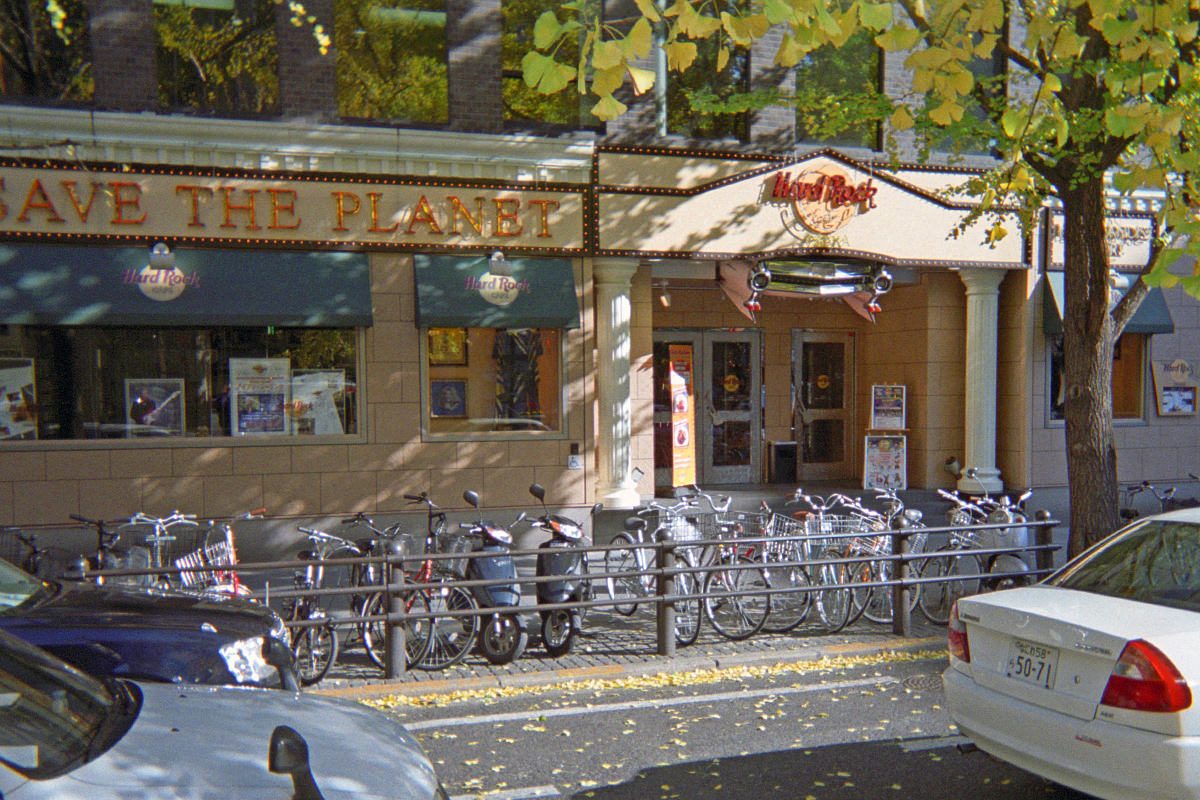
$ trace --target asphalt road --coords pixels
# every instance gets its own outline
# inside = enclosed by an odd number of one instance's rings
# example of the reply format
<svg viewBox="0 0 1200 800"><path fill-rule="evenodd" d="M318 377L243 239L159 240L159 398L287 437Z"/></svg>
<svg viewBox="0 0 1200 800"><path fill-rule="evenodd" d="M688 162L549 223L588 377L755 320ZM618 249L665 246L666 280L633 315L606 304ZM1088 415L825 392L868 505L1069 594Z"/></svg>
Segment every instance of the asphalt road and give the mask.
<svg viewBox="0 0 1200 800"><path fill-rule="evenodd" d="M842 798L934 798L983 800L1032 797L1076 800L1082 796L978 753L962 754L956 746L962 742L945 710L939 675L946 665L944 656L892 654L756 667L746 667L579 684L444 695L428 706L431 697L380 699L375 703L404 723L428 750L451 797L508 800L545 797L597 800L748 800L838 800Z"/></svg>

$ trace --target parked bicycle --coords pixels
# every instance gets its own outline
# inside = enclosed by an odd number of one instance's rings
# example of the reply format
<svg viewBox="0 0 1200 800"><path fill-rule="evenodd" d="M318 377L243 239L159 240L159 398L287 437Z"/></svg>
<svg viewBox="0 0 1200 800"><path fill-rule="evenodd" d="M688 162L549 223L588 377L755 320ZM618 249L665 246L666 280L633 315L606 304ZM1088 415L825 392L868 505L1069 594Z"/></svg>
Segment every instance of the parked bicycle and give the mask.
<svg viewBox="0 0 1200 800"><path fill-rule="evenodd" d="M200 526L194 514L185 514L176 509L169 515L162 517L153 517L143 512L135 513L119 530L119 534L131 529L147 526L152 530L141 537L150 554L150 567L163 571L159 574L148 578L155 588L165 589L172 588L177 581L169 572L173 559L174 543L183 533L182 529L187 529L193 540L200 531ZM194 551L195 541L191 541L183 549L188 552Z"/></svg>
<svg viewBox="0 0 1200 800"><path fill-rule="evenodd" d="M849 624L853 608L853 593L847 586L851 581L849 564L836 560L844 556L837 544L846 537L864 532L864 523L857 518L833 513L839 502L836 496L825 497L807 494L798 488L786 505L804 501L809 509L796 512L793 518L800 523L800 539L792 539L798 543L787 551L788 560L809 562L805 579L809 584L821 587L813 592L812 602L823 627L830 633L838 632ZM788 530L780 519L772 519L774 530ZM791 581L798 582L794 576Z"/></svg>
<svg viewBox="0 0 1200 800"><path fill-rule="evenodd" d="M24 571L44 581L60 579L79 557L67 549L55 547L44 547L39 544L37 533L27 532L17 526L1 526L0 531L0 556L19 567Z"/></svg>
<svg viewBox="0 0 1200 800"><path fill-rule="evenodd" d="M284 618L291 634L293 654L296 660L297 671L302 685L312 685L323 679L339 655L339 635L317 594L298 594L292 598ZM301 527L299 531L307 536L312 548L299 553L299 558L308 562L303 570L297 570L293 576L295 588L302 593L322 588L324 570L322 553L331 552L334 545L329 540L329 535L319 530Z"/></svg>
<svg viewBox="0 0 1200 800"><path fill-rule="evenodd" d="M685 499L669 506L653 500L624 522L624 531L614 536L611 542L615 547L605 552L606 584L616 612L628 616L635 612L640 602L657 596L656 549L644 545L668 537L678 541L698 540L700 535L682 514L695 505ZM671 593L678 598L674 603L676 643L683 647L697 641L700 629L701 609L696 571L674 573L671 579ZM690 569L695 569L699 564L693 547L676 548L676 556ZM656 523L648 536L651 517Z"/></svg>
<svg viewBox="0 0 1200 800"><path fill-rule="evenodd" d="M67 577L108 570L131 569L149 569L151 565L151 555L149 550L140 546L118 547L121 531L112 529L111 525L118 524L98 519L91 519L78 515L70 514L69 518L95 529L96 537L96 549L92 555L79 557L68 572ZM117 583L141 586L153 586L156 582L154 576L149 574L140 575L107 577L103 575L97 575L92 579L98 584L103 584L107 579Z"/></svg>
<svg viewBox="0 0 1200 800"><path fill-rule="evenodd" d="M412 546L413 536L404 537L408 558L404 563L407 583L413 588L403 596L406 614L422 606L433 616L427 629L427 645L422 656L412 658L410 665L422 670L441 670L460 662L470 650L478 636L479 618L475 613L478 606L470 589L452 584L466 565L451 563L462 559L434 560L428 556L441 552L440 543L446 539L446 514L431 501L426 492L416 495L404 495L410 504L426 505L427 517L426 532L419 547Z"/></svg>
<svg viewBox="0 0 1200 800"><path fill-rule="evenodd" d="M235 568L238 562L233 524L229 520L219 525L212 520L199 547L174 559L171 564L177 572L176 586L182 590L212 594L223 594L246 597L252 594L251 590L242 583ZM240 515L234 519L239 521L261 519L267 509L261 508Z"/></svg>
<svg viewBox="0 0 1200 800"><path fill-rule="evenodd" d="M677 497L702 500L709 507L707 512L702 511L694 516L682 515L704 538L720 540L719 544L705 545L696 561L707 570L697 575L703 590L703 608L705 617L716 631L725 638L735 641L743 640L758 633L763 627L771 611L770 585L767 571L751 557L756 545L738 545L737 539L743 531L742 525L730 516L731 496L723 496L719 500L693 484L680 490Z"/></svg>

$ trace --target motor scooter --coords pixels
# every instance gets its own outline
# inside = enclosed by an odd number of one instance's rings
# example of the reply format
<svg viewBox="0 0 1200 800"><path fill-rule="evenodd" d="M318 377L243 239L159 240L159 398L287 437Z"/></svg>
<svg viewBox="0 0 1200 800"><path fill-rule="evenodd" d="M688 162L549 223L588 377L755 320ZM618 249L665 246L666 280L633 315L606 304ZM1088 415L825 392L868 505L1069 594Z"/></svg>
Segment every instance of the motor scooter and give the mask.
<svg viewBox="0 0 1200 800"><path fill-rule="evenodd" d="M544 504L545 488L534 482L528 490L542 505L543 514L531 521L530 526L548 531L552 537L540 545L536 563L536 574L538 578L553 577L557 579L536 582L538 605L545 605L580 602L591 598L591 584L588 578L587 551L581 547L583 533L580 525L566 516L550 513ZM552 658L566 655L572 650L575 637L582 629L583 608L540 610L542 642ZM592 519L603 507L598 503L591 508Z"/></svg>
<svg viewBox="0 0 1200 800"><path fill-rule="evenodd" d="M478 546L473 548L472 552L487 554L473 556L467 559L465 577L472 581L504 581L488 585L472 586L471 591L481 609L490 609L494 612L485 619L479 630L478 641L481 652L490 663L497 665L506 664L520 657L527 645L528 635L523 618L517 610L520 602L520 591L515 563L509 553L513 542L511 533L498 525L484 520L481 511L478 523L460 523L460 528L468 531L468 535L479 540ZM467 490L463 495L464 501L478 510L480 501L477 492Z"/></svg>

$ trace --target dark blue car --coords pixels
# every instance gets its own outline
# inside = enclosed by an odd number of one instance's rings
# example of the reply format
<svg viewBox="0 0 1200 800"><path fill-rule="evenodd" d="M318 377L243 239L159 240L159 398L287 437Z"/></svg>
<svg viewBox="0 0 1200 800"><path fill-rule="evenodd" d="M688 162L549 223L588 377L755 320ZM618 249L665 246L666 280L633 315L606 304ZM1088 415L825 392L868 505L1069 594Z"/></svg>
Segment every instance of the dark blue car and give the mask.
<svg viewBox="0 0 1200 800"><path fill-rule="evenodd" d="M192 684L242 685L297 690L294 660L287 643L287 634L281 618L267 607L238 598L164 591L112 584L100 586L81 582L41 580L0 559L0 628L45 650L91 675Z"/></svg>

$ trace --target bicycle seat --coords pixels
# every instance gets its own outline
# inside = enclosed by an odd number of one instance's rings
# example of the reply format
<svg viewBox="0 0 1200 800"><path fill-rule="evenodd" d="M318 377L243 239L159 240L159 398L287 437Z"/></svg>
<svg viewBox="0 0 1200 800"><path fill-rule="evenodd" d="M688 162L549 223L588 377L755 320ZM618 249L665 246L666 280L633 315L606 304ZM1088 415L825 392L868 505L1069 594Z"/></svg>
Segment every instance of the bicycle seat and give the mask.
<svg viewBox="0 0 1200 800"><path fill-rule="evenodd" d="M634 516L630 516L625 519L623 523L623 528L627 531L639 531L644 530L647 526L647 521L644 517Z"/></svg>

